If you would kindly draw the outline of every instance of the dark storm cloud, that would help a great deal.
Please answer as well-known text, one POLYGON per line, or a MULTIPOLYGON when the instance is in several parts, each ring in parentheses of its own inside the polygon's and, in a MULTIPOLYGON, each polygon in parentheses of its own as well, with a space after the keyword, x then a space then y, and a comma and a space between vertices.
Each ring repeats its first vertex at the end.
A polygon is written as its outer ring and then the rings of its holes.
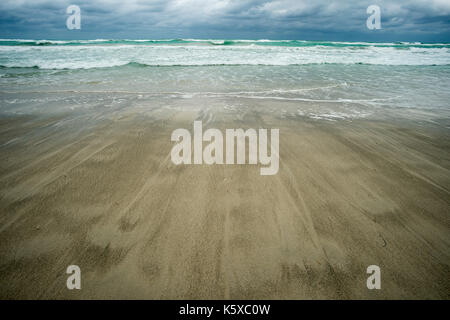
POLYGON ((274 0, 270 1, 240 0, 155 0, 151 1, 137 0, 128 1, 110 0, 89 1, 85 0, 70 1, 32 0, 3 0, 0 4, 0 37, 17 38, 255 38, 329 40, 404 41, 450 41, 450 0, 357 0, 317 0, 313 1, 299 0, 274 0), (80 6, 82 13, 82 29, 69 31, 65 26, 66 15, 65 10, 70 3, 80 6), (370 30, 366 29, 367 7, 372 4, 380 5, 382 15, 382 30, 370 30))

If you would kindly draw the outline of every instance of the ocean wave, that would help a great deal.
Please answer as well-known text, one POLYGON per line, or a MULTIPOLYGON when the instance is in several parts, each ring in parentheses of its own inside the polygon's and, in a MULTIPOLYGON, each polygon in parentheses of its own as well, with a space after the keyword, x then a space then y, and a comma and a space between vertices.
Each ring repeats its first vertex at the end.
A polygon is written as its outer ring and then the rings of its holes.
POLYGON ((3 68, 73 69, 111 68, 118 67, 167 67, 182 66, 186 67, 205 66, 244 66, 249 65, 272 66, 285 66, 327 64, 358 65, 406 65, 415 66, 450 65, 450 48, 437 46, 401 48, 395 46, 407 44, 387 44, 374 46, 361 43, 313 42, 293 40, 276 41, 287 45, 272 46, 274 40, 197 40, 193 39, 153 40, 78 40, 49 42, 49 40, 39 40, 40 45, 31 44, 35 40, 6 40, 24 43, 26 45, 1 45, 5 41, 0 39, 0 64, 3 68), (141 45, 136 43, 147 43, 154 40, 159 45, 141 45), (293 42, 304 44, 292 46, 293 42), (262 44, 257 46, 255 42, 262 44))
POLYGON ((450 48, 450 43, 432 43, 410 42, 381 43, 371 42, 347 42, 325 41, 284 40, 270 40, 266 39, 256 40, 238 40, 216 39, 124 39, 105 39, 83 40, 43 40, 21 39, 0 39, 0 46, 68 46, 91 45, 147 45, 170 44, 199 45, 199 44, 215 46, 250 45, 268 46, 313 47, 317 46, 341 48, 350 47, 358 48, 381 47, 388 47, 404 49, 413 48, 450 48))
MULTIPOLYGON (((217 64, 212 63, 210 64, 184 64, 180 63, 172 64, 150 64, 134 62, 127 63, 122 63, 102 65, 94 65, 94 63, 86 64, 81 63, 77 64, 54 66, 42 66, 34 65, 30 66, 12 65, 0 65, 0 69, 27 69, 50 70, 78 70, 99 69, 122 68, 130 67, 139 68, 157 68, 180 67, 216 67, 261 66, 300 66, 323 65, 389 65, 387 64, 374 64, 357 62, 353 63, 329 63, 325 62, 319 63, 294 63, 290 64, 260 63, 240 63, 242 64, 235 63, 225 64, 227 63, 217 64)), ((422 66, 427 66, 431 67, 436 66, 450 66, 450 62, 449 64, 437 64, 419 65, 422 66)), ((397 66, 406 66, 408 65, 397 64, 397 66)))
POLYGON ((114 45, 127 44, 134 45, 157 44, 182 44, 189 43, 191 42, 181 39, 153 40, 111 40, 106 39, 84 40, 37 40, 15 39, 0 39, 0 45, 5 46, 69 46, 92 45, 114 45))

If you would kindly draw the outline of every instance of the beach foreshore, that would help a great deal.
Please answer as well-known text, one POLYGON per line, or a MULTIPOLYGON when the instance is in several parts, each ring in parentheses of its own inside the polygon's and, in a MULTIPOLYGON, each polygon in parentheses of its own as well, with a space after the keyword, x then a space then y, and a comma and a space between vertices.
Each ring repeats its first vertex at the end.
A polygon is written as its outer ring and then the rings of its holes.
POLYGON ((314 119, 287 113, 274 114, 257 108, 209 110, 199 104, 197 108, 179 110, 155 108, 145 112, 140 109, 112 112, 109 117, 78 125, 76 115, 4 116, 0 118, 0 297, 4 299, 268 299, 450 299, 450 134, 448 128, 438 125, 405 120, 347 119, 314 119), (174 165, 171 160, 171 133, 178 128, 192 129, 194 120, 202 120, 204 128, 278 128, 280 132, 280 168, 275 176, 260 176, 258 165, 174 165), (82 290, 68 290, 66 269, 71 264, 81 268, 82 290), (381 269, 381 290, 368 290, 366 268, 377 264, 381 269))

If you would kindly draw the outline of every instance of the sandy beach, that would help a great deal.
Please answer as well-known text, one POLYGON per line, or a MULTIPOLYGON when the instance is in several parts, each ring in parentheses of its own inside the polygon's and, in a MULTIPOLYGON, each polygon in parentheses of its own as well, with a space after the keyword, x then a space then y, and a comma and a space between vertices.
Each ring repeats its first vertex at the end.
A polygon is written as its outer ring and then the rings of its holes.
POLYGON ((206 101, 191 99, 188 108, 148 108, 143 112, 145 105, 110 113, 108 117, 78 127, 76 115, 19 116, 1 117, 0 125, 0 298, 5 299, 135 299, 387 299, 450 299, 450 222, 449 218, 450 190, 450 131, 435 123, 398 119, 360 119, 336 121, 316 120, 286 111, 268 112, 277 102, 242 102, 248 107, 237 110, 221 107, 208 110, 206 101), (277 175, 261 176, 257 165, 174 165, 170 160, 171 132, 177 128, 192 129, 193 120, 202 120, 205 128, 280 128, 280 168, 277 175), (73 264, 81 267, 82 289, 70 291, 66 287, 66 267, 73 264), (366 268, 374 264, 380 266, 382 275, 381 290, 368 290, 366 268))

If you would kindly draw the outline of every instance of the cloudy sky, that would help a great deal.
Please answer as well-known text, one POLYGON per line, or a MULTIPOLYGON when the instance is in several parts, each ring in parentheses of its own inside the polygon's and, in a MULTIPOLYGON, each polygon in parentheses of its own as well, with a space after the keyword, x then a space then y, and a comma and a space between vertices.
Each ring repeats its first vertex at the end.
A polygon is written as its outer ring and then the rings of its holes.
POLYGON ((450 42, 450 0, 263 0, 72 0, 0 0, 0 38, 48 39, 88 39, 111 38, 147 39, 182 38, 235 39, 291 39, 357 41, 411 41, 450 42), (72 3, 81 7, 81 30, 67 30, 66 25, 66 7, 72 3), (367 14, 367 7, 373 4, 380 6, 382 30, 368 30, 366 26, 367 14))

